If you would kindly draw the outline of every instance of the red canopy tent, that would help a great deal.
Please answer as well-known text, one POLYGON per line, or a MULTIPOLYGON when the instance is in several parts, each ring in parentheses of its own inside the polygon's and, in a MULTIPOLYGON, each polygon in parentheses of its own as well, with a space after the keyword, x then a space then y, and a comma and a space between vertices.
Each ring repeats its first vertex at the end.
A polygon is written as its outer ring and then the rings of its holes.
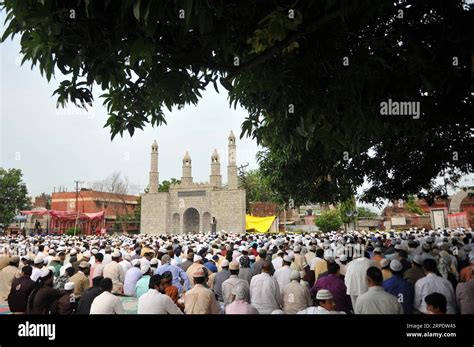
POLYGON ((42 215, 49 214, 51 217, 50 228, 53 232, 61 234, 65 232, 67 229, 75 227, 76 221, 80 224, 85 234, 91 234, 99 231, 105 219, 105 211, 94 213, 81 213, 66 211, 46 210, 44 211, 19 211, 23 214, 28 215, 42 215))

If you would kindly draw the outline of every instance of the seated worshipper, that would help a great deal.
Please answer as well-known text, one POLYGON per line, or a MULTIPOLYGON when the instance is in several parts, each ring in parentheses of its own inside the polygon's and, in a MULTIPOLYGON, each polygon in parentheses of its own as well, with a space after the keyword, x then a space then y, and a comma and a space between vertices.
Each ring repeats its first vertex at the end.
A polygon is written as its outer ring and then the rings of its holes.
POLYGON ((170 297, 174 303, 177 303, 179 296, 178 289, 173 284, 172 286, 173 278, 172 273, 169 271, 165 271, 161 276, 161 287, 166 295, 170 297))
POLYGON ((206 278, 206 274, 203 268, 194 272, 193 277, 194 286, 192 289, 185 293, 184 298, 185 314, 217 314, 220 312, 220 308, 213 291, 205 287, 206 278))
POLYGON ((138 299, 138 305, 137 314, 182 314, 181 310, 178 307, 172 300, 170 297, 160 292, 161 275, 152 275, 149 281, 149 290, 138 299))
POLYGON ((250 267, 250 260, 248 256, 244 255, 239 258, 240 267, 239 273, 238 277, 247 281, 249 285, 252 277, 253 270, 250 267))
POLYGON ((281 292, 283 295, 283 289, 291 282, 291 278, 292 268, 290 267, 292 262, 292 257, 286 254, 283 258, 283 266, 279 269, 274 272, 273 276, 277 281, 281 292))
POLYGON ((183 285, 180 283, 183 282, 184 284, 184 289, 188 291, 191 287, 187 273, 178 266, 171 264, 171 257, 168 255, 163 255, 161 261, 163 265, 156 270, 156 274, 163 275, 167 271, 171 272, 172 276, 172 285, 176 287, 181 294, 183 290, 183 285))
POLYGON ((426 308, 425 297, 430 294, 436 292, 444 295, 447 301, 447 314, 455 314, 456 310, 455 295, 453 287, 450 281, 442 277, 437 275, 437 264, 436 260, 427 257, 423 262, 423 268, 426 276, 418 280, 415 285, 414 308, 422 313, 428 313, 426 308))
POLYGON ((426 304, 427 315, 428 314, 442 315, 446 314, 447 310, 447 303, 446 298, 443 294, 437 293, 432 293, 428 295, 427 295, 424 300, 426 304))
POLYGON ((69 265, 64 269, 64 273, 54 281, 54 288, 60 290, 64 290, 64 287, 66 283, 70 281, 70 278, 74 275, 74 271, 75 271, 71 264, 67 264, 69 265))
POLYGON ((231 303, 233 299, 232 296, 232 290, 234 286, 239 285, 244 286, 247 290, 247 295, 246 300, 249 301, 250 299, 250 292, 249 285, 246 280, 239 278, 238 275, 240 270, 239 267, 239 263, 236 261, 232 261, 229 266, 230 277, 222 283, 222 293, 224 301, 224 305, 227 305, 231 303))
POLYGON ((103 272, 103 278, 109 278, 113 281, 113 286, 112 293, 121 294, 123 293, 123 286, 125 278, 125 273, 123 267, 119 263, 121 259, 121 253, 115 250, 111 256, 111 261, 105 265, 103 272))
POLYGON ((253 276, 250 285, 251 304, 259 311, 259 314, 270 314, 276 310, 280 310, 283 303, 280 289, 276 280, 271 274, 273 268, 270 261, 263 261, 260 274, 253 276))
POLYGON ((88 276, 89 272, 89 263, 82 260, 78 266, 78 270, 74 275, 70 277, 69 281, 74 283, 75 284, 74 289, 74 294, 76 298, 76 299, 80 299, 81 296, 84 291, 88 288, 89 288, 89 280, 87 276, 88 276))
POLYGON ((221 265, 221 271, 218 272, 215 276, 213 286, 214 293, 215 293, 219 302, 220 303, 224 303, 224 301, 222 289, 222 284, 230 277, 229 264, 230 264, 228 260, 224 260, 221 265))
POLYGON ((474 272, 474 252, 470 252, 468 256, 467 257, 469 260, 469 264, 461 268, 460 275, 459 277, 461 282, 469 282, 474 272))
POLYGON ((27 311, 28 314, 50 314, 53 303, 63 295, 63 291, 56 289, 52 288, 53 284, 53 272, 49 269, 44 269, 40 278, 35 282, 35 287, 28 298, 27 311))
POLYGON ((412 267, 406 270, 403 275, 404 279, 408 281, 412 286, 415 286, 415 284, 419 279, 424 277, 425 275, 424 271, 423 270, 423 259, 421 255, 418 254, 413 257, 412 263, 412 267))
POLYGON ((355 314, 403 314, 403 308, 395 296, 384 291, 382 286, 383 278, 381 270, 377 267, 370 267, 367 271, 367 279, 368 291, 357 298, 356 304, 354 310, 355 314))
MULTIPOLYGON (((124 308, 119 298, 111 293, 113 289, 113 283, 112 279, 108 278, 104 278, 100 283, 102 293, 95 298, 92 303, 90 311, 90 314, 125 314, 124 308)), ((122 270, 123 271, 122 267, 117 264, 122 270)), ((116 256, 112 258, 117 258, 116 256)), ((106 264, 108 265, 112 263, 106 264)))
POLYGON ((132 263, 132 267, 128 269, 125 275, 124 286, 124 295, 129 296, 134 296, 135 294, 135 288, 138 281, 142 276, 142 272, 140 268, 141 264, 139 259, 134 259, 130 262, 132 263))
POLYGON ((80 300, 79 301, 77 310, 77 314, 90 314, 90 309, 93 301, 96 297, 102 293, 102 290, 100 286, 100 282, 102 281, 103 277, 101 276, 97 276, 93 278, 92 283, 92 287, 88 288, 82 295, 80 300))
POLYGON ((74 293, 75 282, 67 282, 64 287, 64 293, 54 304, 52 309, 52 313, 57 314, 71 314, 75 313, 76 307, 76 299, 74 293))
POLYGON ((298 314, 346 314, 342 311, 336 311, 335 309, 336 305, 334 301, 333 302, 333 297, 330 291, 325 289, 320 289, 316 294, 316 306, 311 306, 296 313, 298 314))
POLYGON ((390 263, 390 271, 392 272, 392 276, 388 279, 383 281, 382 285, 385 291, 397 297, 399 302, 401 303, 405 314, 411 314, 413 310, 413 306, 414 290, 413 286, 409 283, 402 277, 403 271, 403 266, 401 262, 397 259, 393 259, 390 263))
POLYGON ((12 256, 9 261, 9 265, 0 270, 0 301, 6 301, 7 297, 10 292, 13 280, 20 275, 19 267, 20 258, 16 256, 12 256))
POLYGON ((147 292, 149 288, 149 283, 150 279, 154 272, 152 271, 154 271, 151 266, 148 269, 148 271, 144 272, 147 268, 145 265, 142 270, 142 268, 141 268, 143 276, 137 281, 135 288, 135 296, 138 298, 147 292))
POLYGON ((225 307, 225 314, 259 314, 258 310, 255 307, 248 303, 248 298, 247 300, 248 293, 248 289, 241 284, 238 284, 232 288, 232 302, 225 307))
POLYGON ((338 311, 343 311, 347 313, 352 309, 352 303, 349 295, 346 294, 347 290, 346 286, 344 282, 340 277, 340 265, 333 261, 329 261, 328 264, 328 275, 323 277, 318 278, 314 285, 311 289, 310 293, 313 298, 319 290, 324 289, 329 290, 333 296, 333 300, 336 305, 335 310, 338 311))
POLYGON ((91 267, 90 274, 89 279, 90 277, 90 285, 92 286, 93 279, 96 277, 102 277, 103 275, 103 270, 105 265, 103 263, 104 256, 101 252, 97 252, 94 257, 94 262, 92 266, 91 267))
POLYGON ((292 270, 290 278, 291 282, 284 288, 282 293, 283 299, 283 309, 286 314, 295 314, 299 311, 303 310, 312 305, 312 301, 310 293, 308 287, 305 285, 300 283, 300 273, 296 270, 292 270))
POLYGON ((26 312, 27 306, 28 297, 35 287, 35 282, 30 279, 32 272, 32 266, 23 266, 20 277, 14 279, 12 283, 11 290, 9 294, 7 299, 10 311, 17 314, 26 312))

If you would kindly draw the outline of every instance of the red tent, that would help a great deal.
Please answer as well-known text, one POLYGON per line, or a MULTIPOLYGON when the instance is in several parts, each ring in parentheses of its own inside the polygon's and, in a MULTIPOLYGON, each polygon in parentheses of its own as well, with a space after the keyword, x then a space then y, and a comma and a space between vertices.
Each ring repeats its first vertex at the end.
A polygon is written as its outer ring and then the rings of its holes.
POLYGON ((43 215, 48 214, 51 216, 50 229, 51 230, 60 234, 64 233, 67 229, 72 228, 76 225, 76 221, 81 229, 87 234, 89 235, 99 230, 103 224, 105 217, 105 211, 94 213, 85 213, 65 211, 46 210, 44 211, 19 211, 23 214, 28 215, 43 215))

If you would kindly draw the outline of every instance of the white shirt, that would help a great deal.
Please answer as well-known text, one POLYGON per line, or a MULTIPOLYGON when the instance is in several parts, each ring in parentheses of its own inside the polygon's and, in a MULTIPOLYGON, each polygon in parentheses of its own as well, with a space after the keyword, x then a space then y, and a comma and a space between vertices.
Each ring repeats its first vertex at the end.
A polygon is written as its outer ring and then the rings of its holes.
POLYGON ((123 267, 115 261, 112 261, 112 262, 106 265, 103 270, 103 277, 106 277, 111 278, 114 286, 113 292, 120 292, 123 286, 124 281, 125 277, 125 274, 123 270, 123 267))
POLYGON ((258 310, 260 314, 271 314, 275 310, 279 310, 282 305, 282 299, 278 283, 275 278, 271 277, 269 274, 262 272, 261 274, 253 276, 251 280, 250 287, 251 304, 258 310))
POLYGON ((371 260, 364 257, 362 257, 351 261, 346 268, 345 280, 345 284, 347 288, 347 295, 355 295, 357 296, 363 294, 368 291, 368 286, 366 280, 366 272, 369 267, 377 267, 377 263, 371 260))
POLYGON ((30 277, 30 279, 34 281, 35 283, 37 280, 41 275, 42 274, 42 270, 36 267, 33 267, 32 269, 32 273, 30 277))
POLYGON ((429 273, 424 277, 418 280, 415 284, 415 290, 414 307, 418 310, 423 313, 428 313, 426 308, 425 297, 430 294, 436 292, 442 294, 446 297, 447 303, 447 314, 456 314, 455 296, 454 291, 452 285, 448 280, 433 273, 429 273))
POLYGON ((296 313, 299 314, 346 314, 345 312, 341 311, 329 311, 323 307, 321 306, 314 307, 316 306, 312 306, 298 312, 296 313))
POLYGON ((283 262, 283 258, 281 256, 277 256, 276 258, 272 260, 272 263, 275 269, 276 270, 280 269, 282 266, 283 262))
POLYGON ((107 291, 105 291, 99 295, 93 300, 90 311, 90 314, 125 314, 125 311, 121 302, 119 298, 107 291))
POLYGON ((169 296, 165 295, 154 289, 149 289, 148 292, 140 296, 138 300, 138 307, 137 314, 183 314, 169 296))
POLYGON ((124 271, 125 274, 132 266, 131 262, 128 261, 124 259, 125 260, 120 261, 119 265, 121 265, 124 271))
POLYGON ((274 277, 277 281, 280 289, 280 292, 283 293, 283 289, 291 282, 291 274, 293 270, 288 266, 284 266, 274 272, 274 277))
POLYGON ((398 301, 397 297, 389 293, 384 291, 383 287, 379 286, 374 286, 369 288, 369 290, 358 297, 354 309, 354 314, 403 314, 403 308, 398 301))

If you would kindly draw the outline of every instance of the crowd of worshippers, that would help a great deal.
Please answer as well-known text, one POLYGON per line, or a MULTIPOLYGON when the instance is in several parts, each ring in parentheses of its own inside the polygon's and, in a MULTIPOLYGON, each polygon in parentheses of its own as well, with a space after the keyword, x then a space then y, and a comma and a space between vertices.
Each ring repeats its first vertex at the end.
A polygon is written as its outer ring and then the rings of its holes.
POLYGON ((126 314, 121 300, 123 296, 137 298, 137 314, 456 314, 474 314, 474 248, 472 229, 409 230, 404 231, 365 232, 360 231, 296 234, 242 234, 226 233, 170 235, 40 236, 0 236, 0 301, 6 301, 12 314, 126 314))

